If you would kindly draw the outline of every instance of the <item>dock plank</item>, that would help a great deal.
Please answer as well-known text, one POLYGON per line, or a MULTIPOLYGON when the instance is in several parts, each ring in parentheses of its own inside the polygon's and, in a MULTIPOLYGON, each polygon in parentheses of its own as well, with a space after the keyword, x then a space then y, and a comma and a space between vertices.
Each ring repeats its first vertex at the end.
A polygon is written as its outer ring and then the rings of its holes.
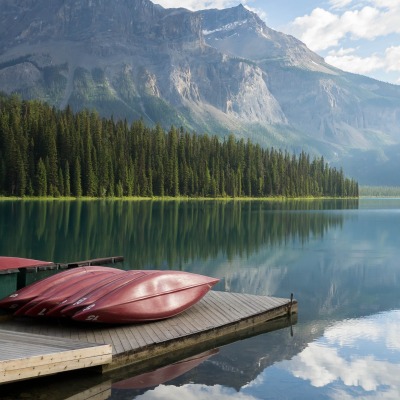
POLYGON ((3 330, 0 330, 0 346, 2 350, 0 354, 0 383, 11 382, 55 373, 105 364, 111 362, 112 358, 111 346, 107 344, 92 344, 62 339, 50 336, 44 336, 35 334, 3 330))

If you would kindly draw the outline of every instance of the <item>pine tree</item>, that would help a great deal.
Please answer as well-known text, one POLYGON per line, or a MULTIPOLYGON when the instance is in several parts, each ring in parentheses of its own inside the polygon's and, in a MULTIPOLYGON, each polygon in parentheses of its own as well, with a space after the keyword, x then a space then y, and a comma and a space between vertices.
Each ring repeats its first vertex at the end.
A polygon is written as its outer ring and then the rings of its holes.
POLYGON ((74 171, 74 178, 73 183, 74 181, 73 190, 73 194, 77 197, 82 197, 82 186, 81 169, 81 165, 78 156, 75 160, 74 171))
POLYGON ((67 160, 65 164, 65 168, 64 191, 64 196, 69 197, 71 196, 71 189, 70 172, 69 163, 67 160))
POLYGON ((47 195, 47 174, 45 165, 42 159, 40 158, 37 166, 35 191, 37 195, 43 197, 47 195))

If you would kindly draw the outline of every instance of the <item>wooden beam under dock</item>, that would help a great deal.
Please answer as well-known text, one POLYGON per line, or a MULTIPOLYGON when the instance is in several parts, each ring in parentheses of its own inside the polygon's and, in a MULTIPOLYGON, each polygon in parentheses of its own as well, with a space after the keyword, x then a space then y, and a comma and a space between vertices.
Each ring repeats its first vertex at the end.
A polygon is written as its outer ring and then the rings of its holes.
POLYGON ((72 262, 63 264, 59 264, 60 268, 72 268, 88 266, 97 265, 105 265, 117 263, 125 261, 123 256, 115 256, 113 257, 109 257, 99 258, 82 261, 72 262))

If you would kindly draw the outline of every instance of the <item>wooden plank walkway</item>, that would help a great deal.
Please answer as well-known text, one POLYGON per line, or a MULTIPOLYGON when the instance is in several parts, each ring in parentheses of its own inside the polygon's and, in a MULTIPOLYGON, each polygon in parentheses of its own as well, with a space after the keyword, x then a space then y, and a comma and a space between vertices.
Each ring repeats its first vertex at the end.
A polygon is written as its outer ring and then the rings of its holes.
POLYGON ((5 330, 0 330, 0 383, 7 383, 55 373, 96 366, 109 363, 112 359, 112 350, 111 345, 105 345, 91 344, 52 337, 5 330))
POLYGON ((191 308, 177 316, 165 320, 142 324, 116 326, 92 325, 72 323, 68 320, 50 321, 24 318, 18 319, 11 319, 0 323, 0 328, 4 330, 76 340, 92 343, 112 345, 112 358, 111 362, 102 366, 103 372, 122 367, 128 364, 141 364, 146 363, 154 367, 157 363, 151 362, 171 354, 188 350, 212 348, 237 340, 255 333, 260 326, 281 317, 297 312, 297 301, 286 299, 224 292, 210 291, 201 301, 191 308))
POLYGON ((105 265, 117 263, 125 261, 123 256, 114 256, 112 257, 106 257, 93 259, 82 261, 80 261, 65 263, 58 264, 60 269, 61 268, 73 268, 86 266, 97 265, 95 266, 101 265, 105 265))

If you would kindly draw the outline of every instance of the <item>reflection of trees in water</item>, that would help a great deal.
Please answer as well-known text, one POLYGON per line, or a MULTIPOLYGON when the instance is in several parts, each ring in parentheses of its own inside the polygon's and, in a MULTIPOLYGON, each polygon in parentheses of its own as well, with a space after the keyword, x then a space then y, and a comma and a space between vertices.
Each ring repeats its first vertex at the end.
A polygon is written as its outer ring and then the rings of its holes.
POLYGON ((1 240, 0 245, 1 253, 56 261, 60 262, 114 255, 124 255, 131 268, 168 265, 177 266, 194 259, 207 259, 221 254, 229 259, 235 256, 256 253, 261 247, 282 245, 291 240, 306 242, 311 237, 322 237, 329 228, 339 226, 343 223, 343 215, 322 211, 327 209, 358 208, 357 200, 316 201, 261 202, 215 201, 92 201, 6 202, 0 203, 1 240))

